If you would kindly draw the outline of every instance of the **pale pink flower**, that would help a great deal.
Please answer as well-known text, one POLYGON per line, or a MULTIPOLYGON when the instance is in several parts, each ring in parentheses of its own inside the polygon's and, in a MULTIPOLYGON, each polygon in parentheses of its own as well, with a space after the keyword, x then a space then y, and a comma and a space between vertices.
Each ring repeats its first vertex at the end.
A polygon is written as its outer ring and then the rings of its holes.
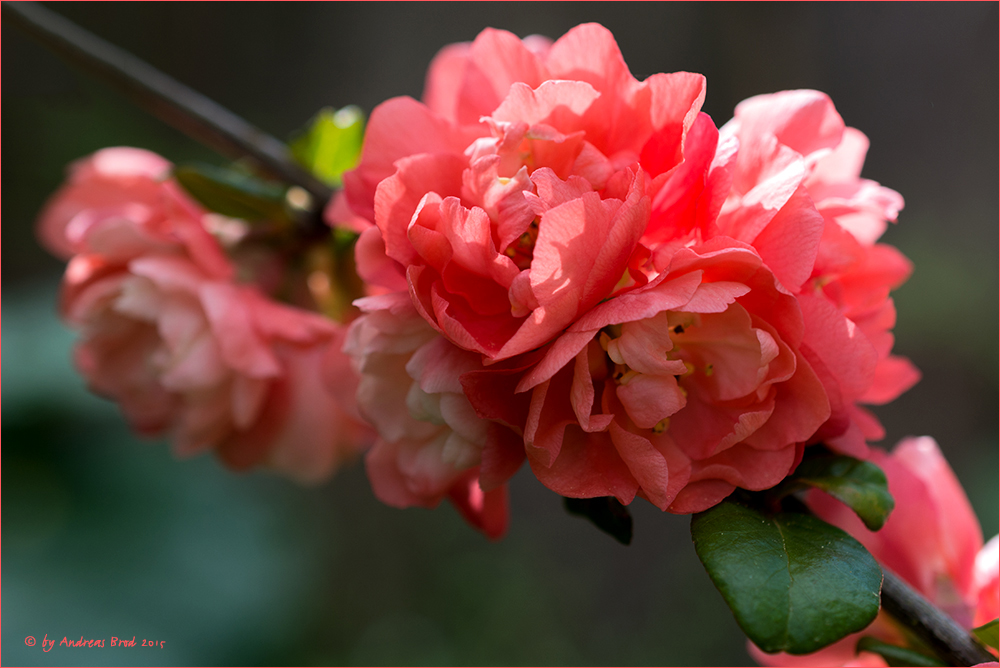
POLYGON ((885 435, 877 419, 857 403, 883 404, 897 397, 919 379, 919 373, 907 359, 891 355, 895 309, 888 293, 903 283, 912 271, 911 263, 895 248, 876 242, 904 204, 901 195, 872 181, 859 178, 869 142, 861 132, 846 126, 827 96, 816 91, 800 90, 758 96, 739 103, 733 120, 721 129, 722 138, 739 140, 731 191, 723 206, 716 231, 753 245, 787 288, 798 295, 807 327, 802 351, 824 383, 831 403, 832 416, 813 438, 845 453, 864 458, 867 452, 866 440, 879 440, 885 435))
POLYGON ((345 175, 346 198, 355 212, 378 226, 364 231, 357 251, 361 274, 393 289, 408 289, 421 316, 456 345, 499 361, 543 345, 601 300, 645 278, 635 266, 638 241, 648 221, 651 197, 682 161, 684 137, 694 123, 704 95, 704 77, 690 73, 657 74, 640 83, 629 72, 609 31, 590 23, 575 28, 549 47, 537 39, 525 42, 506 32, 487 29, 471 44, 446 48, 431 67, 424 104, 405 98, 392 99, 376 108, 370 118, 359 168, 345 175))
POLYGON ((170 174, 171 164, 160 156, 144 150, 126 147, 104 149, 74 163, 68 168, 67 179, 57 194, 49 200, 40 215, 36 228, 39 240, 50 252, 66 260, 74 255, 82 234, 80 228, 87 223, 81 221, 69 230, 70 224, 80 213, 88 210, 103 211, 118 209, 131 205, 133 210, 159 207, 164 198, 164 182, 170 174), (122 200, 122 192, 126 187, 131 194, 129 203, 122 200))
POLYGON ((82 334, 75 351, 77 365, 92 390, 117 402, 136 431, 150 435, 169 432, 178 455, 185 456, 214 448, 221 459, 236 469, 263 464, 305 481, 320 481, 365 443, 366 429, 352 413, 353 391, 351 369, 341 351, 343 328, 320 315, 273 302, 254 287, 233 282, 234 268, 202 223, 206 213, 169 180, 170 165, 157 156, 137 149, 106 149, 72 166, 69 183, 52 198, 39 221, 39 234, 51 248, 72 254, 62 285, 62 310, 65 320, 82 334), (348 389, 338 398, 325 387, 321 372, 325 365, 339 365, 348 372, 342 378, 348 389))
POLYGON ((383 503, 400 508, 415 506, 436 507, 446 496, 469 522, 494 539, 504 534, 508 521, 506 487, 484 492, 479 483, 479 467, 488 432, 498 426, 478 417, 462 390, 461 375, 481 367, 478 355, 455 347, 431 328, 415 311, 405 292, 365 298, 356 303, 365 313, 351 324, 345 351, 353 357, 361 379, 357 394, 360 411, 377 429, 380 437, 366 456, 367 473, 375 494, 383 503))
MULTIPOLYGON (((984 547, 981 528, 965 493, 934 440, 930 437, 906 438, 889 454, 873 448, 870 457, 886 474, 895 507, 884 526, 877 532, 869 531, 849 508, 822 492, 812 491, 807 503, 821 518, 843 529, 860 541, 879 562, 890 569, 965 627, 970 628, 996 618, 998 589, 997 537, 984 547)), ((885 613, 881 614, 868 628, 818 652, 803 656, 769 655, 749 644, 751 654, 764 665, 886 665, 879 656, 867 653, 855 657, 854 648, 860 636, 869 635, 893 644, 905 644, 904 634, 885 613)))

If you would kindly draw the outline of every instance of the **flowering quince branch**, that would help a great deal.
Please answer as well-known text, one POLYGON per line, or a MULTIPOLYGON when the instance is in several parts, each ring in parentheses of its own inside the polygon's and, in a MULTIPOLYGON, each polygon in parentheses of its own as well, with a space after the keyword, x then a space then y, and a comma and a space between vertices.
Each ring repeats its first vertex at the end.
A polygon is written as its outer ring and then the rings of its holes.
POLYGON ((792 90, 746 100, 721 130, 701 110, 705 78, 684 71, 635 81, 603 26, 580 25, 555 42, 486 29, 473 43, 447 46, 432 63, 423 102, 398 97, 375 108, 361 148, 361 121, 357 111, 321 112, 291 149, 157 71, 36 5, 23 3, 3 11, 51 47, 106 78, 162 117, 230 156, 250 156, 268 173, 311 194, 335 234, 305 229, 268 237, 270 224, 287 217, 288 190, 236 169, 180 167, 139 149, 106 149, 78 163, 41 215, 38 234, 51 251, 70 260, 61 295, 63 316, 81 331, 76 362, 93 389, 118 401, 137 431, 171 433, 179 455, 212 449, 234 469, 262 464, 306 481, 320 480, 361 449, 375 496, 394 507, 434 506, 446 498, 474 525, 495 539, 507 529, 507 481, 526 459, 538 480, 567 499, 566 506, 628 544, 633 529, 626 505, 639 495, 665 511, 691 515, 696 550, 763 662, 781 666, 785 652, 828 660, 850 642, 848 661, 861 649, 925 650, 958 665, 992 658, 964 632, 997 616, 996 540, 985 549, 958 483, 930 439, 902 443, 890 456, 865 444, 884 435, 877 419, 858 405, 889 402, 919 378, 909 361, 890 354, 895 312, 888 292, 907 279, 911 265, 897 250, 875 242, 903 205, 899 194, 859 177, 868 139, 844 123, 825 94, 792 90), (922 640, 912 643, 878 612, 884 609, 922 640), (913 513, 934 517, 934 530, 913 531, 913 513))

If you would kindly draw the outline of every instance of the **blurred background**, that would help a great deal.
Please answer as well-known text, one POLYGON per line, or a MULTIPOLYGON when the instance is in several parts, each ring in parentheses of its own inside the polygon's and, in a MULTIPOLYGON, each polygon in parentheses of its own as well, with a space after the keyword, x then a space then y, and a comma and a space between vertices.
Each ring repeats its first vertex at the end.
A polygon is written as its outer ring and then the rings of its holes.
MULTIPOLYGON (((317 488, 303 488, 264 473, 234 475, 209 458, 177 462, 162 442, 144 442, 129 433, 113 405, 89 395, 69 364, 72 338, 54 311, 61 264, 38 247, 31 228, 38 209, 62 181, 65 164, 105 146, 130 145, 154 150, 174 161, 224 161, 68 66, 5 22, 2 29, 3 97, 2 394, 3 658, 6 665, 384 664, 740 665, 750 663, 741 633, 693 553, 686 517, 666 516, 641 500, 632 505, 636 538, 628 549, 562 509, 561 500, 522 470, 512 484, 512 529, 495 545, 468 527, 447 504, 435 511, 390 509, 375 500, 358 465, 317 488), (51 639, 120 637, 166 641, 162 648, 40 649, 44 633, 51 639)), ((896 351, 912 358, 925 376, 918 386, 878 413, 888 430, 885 447, 912 433, 934 435, 965 486, 988 538, 998 531, 998 158, 998 8, 995 3, 883 4, 484 3, 480 4, 280 3, 59 3, 51 8, 188 84, 279 137, 287 137, 323 106, 359 105, 367 112, 386 97, 421 94, 425 68, 441 45, 472 39, 485 26, 556 38, 578 23, 597 20, 613 31, 635 76, 681 70, 701 72, 709 78, 705 110, 721 126, 742 98, 789 88, 817 88, 830 94, 847 123, 864 131, 872 141, 864 175, 903 193, 907 208, 885 237, 914 261, 916 273, 897 293, 896 351)))

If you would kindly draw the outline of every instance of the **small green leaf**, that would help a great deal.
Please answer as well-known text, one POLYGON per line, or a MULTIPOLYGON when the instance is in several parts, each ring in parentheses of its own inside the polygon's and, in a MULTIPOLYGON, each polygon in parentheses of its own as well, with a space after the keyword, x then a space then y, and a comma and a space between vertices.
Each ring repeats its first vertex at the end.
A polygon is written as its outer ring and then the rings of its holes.
POLYGON ((804 460, 789 478, 791 484, 799 483, 820 489, 841 501, 851 508, 870 530, 876 531, 882 527, 894 506, 894 500, 889 492, 884 472, 873 463, 842 455, 823 454, 804 460))
POLYGON ((939 662, 934 658, 913 650, 889 644, 870 636, 866 636, 857 641, 856 652, 866 651, 879 654, 889 666, 900 666, 933 667, 947 665, 939 662))
POLYGON ((363 142, 365 119, 360 109, 354 106, 348 106, 336 111, 330 108, 324 108, 313 118, 307 130, 291 142, 290 148, 295 159, 318 178, 329 186, 340 187, 342 174, 356 166, 363 142))
POLYGON ((984 644, 995 649, 999 649, 1000 641, 998 629, 998 624, 1000 620, 994 618, 994 620, 972 630, 973 635, 984 644))
POLYGON ((242 171, 202 164, 187 164, 174 168, 174 176, 186 191, 207 209, 228 216, 253 221, 259 220, 282 221, 290 220, 285 201, 287 188, 281 184, 260 179, 242 171))
POLYGON ((691 530, 698 556, 734 614, 739 625, 753 642, 765 652, 811 653, 863 628, 876 617, 879 609, 882 574, 879 566, 861 544, 844 532, 811 515, 785 512, 769 515, 728 499, 709 510, 692 516, 691 530))
POLYGON ((624 545, 629 545, 633 535, 633 522, 628 509, 613 497, 598 497, 586 499, 564 498, 564 504, 567 511, 572 514, 584 516, 600 529, 613 537, 624 545))

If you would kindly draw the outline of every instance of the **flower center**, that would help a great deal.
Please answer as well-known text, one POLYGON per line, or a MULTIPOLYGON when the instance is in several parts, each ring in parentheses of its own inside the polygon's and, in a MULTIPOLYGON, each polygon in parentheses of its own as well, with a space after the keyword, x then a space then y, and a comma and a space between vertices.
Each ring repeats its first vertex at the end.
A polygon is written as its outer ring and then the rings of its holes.
POLYGON ((533 257, 533 249, 538 237, 539 227, 539 218, 536 217, 530 224, 527 230, 504 251, 504 254, 511 258, 515 265, 522 271, 529 268, 533 257))

